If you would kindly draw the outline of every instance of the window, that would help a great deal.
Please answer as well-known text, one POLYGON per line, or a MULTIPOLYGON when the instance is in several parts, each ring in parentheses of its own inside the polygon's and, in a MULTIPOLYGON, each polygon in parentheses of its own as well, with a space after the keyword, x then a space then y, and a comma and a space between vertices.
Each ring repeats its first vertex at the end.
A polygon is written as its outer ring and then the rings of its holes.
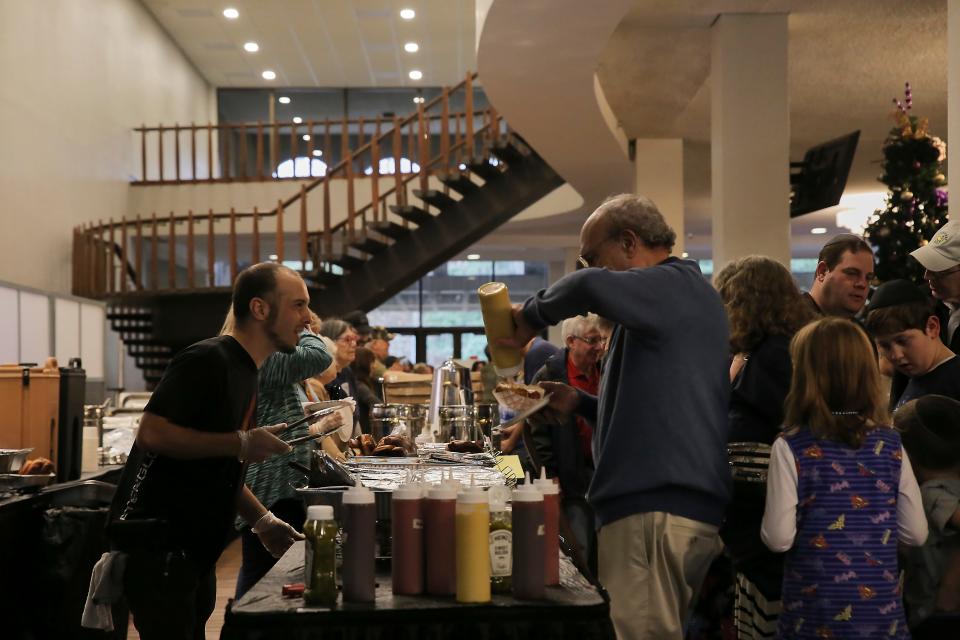
POLYGON ((287 159, 279 164, 273 177, 282 178, 305 177, 321 177, 326 175, 327 168, 327 164, 320 159, 301 156, 293 160, 287 159))
MULTIPOLYGON (((393 175, 395 172, 395 160, 392 156, 385 158, 381 158, 378 163, 380 171, 380 175, 393 175)), ((405 157, 400 157, 400 170, 402 174, 416 173, 420 171, 420 165, 412 161, 405 157)), ((372 175, 373 171, 372 166, 364 169, 364 175, 372 175)))

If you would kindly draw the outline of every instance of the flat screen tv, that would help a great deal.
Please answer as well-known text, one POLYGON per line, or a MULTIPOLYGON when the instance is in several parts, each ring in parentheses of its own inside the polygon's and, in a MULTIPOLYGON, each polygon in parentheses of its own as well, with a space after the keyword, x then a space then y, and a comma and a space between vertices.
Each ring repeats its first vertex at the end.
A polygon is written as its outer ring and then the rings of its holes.
POLYGON ((806 151, 802 162, 790 164, 791 201, 790 206, 790 216, 795 217, 834 206, 839 203, 847 181, 860 134, 858 130, 844 136, 815 146, 806 151))

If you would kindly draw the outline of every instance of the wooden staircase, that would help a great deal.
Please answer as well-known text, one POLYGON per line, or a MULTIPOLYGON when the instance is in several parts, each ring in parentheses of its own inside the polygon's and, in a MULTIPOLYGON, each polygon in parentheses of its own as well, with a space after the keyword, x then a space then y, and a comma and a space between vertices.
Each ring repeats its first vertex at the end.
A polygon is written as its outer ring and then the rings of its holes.
POLYGON ((74 294, 107 300, 108 317, 151 386, 157 382, 172 355, 191 343, 216 335, 229 305, 230 288, 214 279, 214 241, 228 235, 230 279, 238 272, 236 223, 253 216, 253 257, 259 254, 261 220, 274 218, 275 252, 282 261, 285 242, 292 233, 298 238, 300 270, 311 292, 311 307, 322 317, 334 317, 355 309, 371 310, 469 247, 564 182, 517 134, 510 131, 492 108, 475 113, 472 107, 472 74, 466 80, 402 119, 394 118, 392 129, 380 134, 380 121, 369 141, 342 153, 343 160, 269 212, 236 212, 193 215, 102 223, 76 229, 74 247, 74 294), (408 141, 407 155, 417 159, 418 173, 380 175, 380 159, 391 155, 399 168, 403 141, 408 141), (307 199, 313 190, 320 190, 324 224, 318 229, 307 228, 307 199), (195 227, 207 229, 207 277, 194 277, 204 239, 195 237, 195 227), (448 103, 451 94, 463 91, 468 117, 450 116, 448 103), (354 183, 369 179, 370 200, 358 207, 354 183), (333 201, 330 185, 341 178, 347 183, 346 201, 333 201), (300 206, 300 230, 285 229, 284 214, 300 206), (158 270, 158 255, 167 250, 167 281, 158 270), (214 230, 222 222, 229 222, 229 234, 214 230), (187 232, 176 249, 178 225, 187 232), (335 212, 345 212, 341 223, 331 224, 335 212), (363 166, 374 167, 373 175, 364 175, 363 166), (158 236, 168 243, 166 249, 158 248, 158 236))

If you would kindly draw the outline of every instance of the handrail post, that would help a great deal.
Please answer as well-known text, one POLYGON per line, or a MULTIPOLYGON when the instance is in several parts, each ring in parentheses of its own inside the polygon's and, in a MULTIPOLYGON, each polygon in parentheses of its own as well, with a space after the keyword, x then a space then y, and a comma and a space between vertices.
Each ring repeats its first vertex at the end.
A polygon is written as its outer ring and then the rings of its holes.
POLYGON ((151 288, 155 290, 158 289, 158 222, 156 212, 152 212, 152 225, 151 248, 151 288))
POLYGON ((260 250, 259 243, 259 215, 258 208, 254 206, 253 211, 252 224, 253 222, 251 242, 252 250, 252 264, 256 264, 259 263, 260 250))
POLYGON ((170 290, 176 290, 176 270, 175 219, 174 212, 170 210, 169 218, 168 241, 168 283, 170 290))
POLYGON ((258 120, 257 127, 256 154, 256 169, 258 180, 264 180, 264 157, 263 122, 258 120))
POLYGON ((393 148, 395 189, 395 196, 398 206, 404 206, 406 203, 404 183, 401 175, 400 166, 402 154, 402 134, 399 116, 394 115, 393 124, 393 148))
POLYGON ((207 147, 208 173, 208 181, 214 181, 213 148, 213 126, 212 122, 208 122, 207 129, 208 134, 207 147))
POLYGON ((442 94, 442 102, 441 125, 440 137, 441 157, 441 166, 445 172, 450 169, 449 159, 450 151, 449 128, 449 87, 444 87, 442 94))
POLYGON ((324 261, 329 260, 332 254, 331 216, 331 202, 329 189, 331 177, 328 172, 323 181, 323 217, 324 229, 323 233, 324 247, 324 261))
POLYGON ((236 279, 238 270, 236 236, 236 217, 234 207, 231 207, 229 219, 230 221, 229 246, 229 251, 231 286, 236 279))
POLYGON ((174 157, 175 163, 175 176, 178 183, 181 181, 180 168, 180 126, 176 122, 174 127, 175 141, 174 157))
POLYGON ((207 256, 208 284, 211 288, 215 286, 216 282, 215 275, 215 252, 214 229, 214 217, 213 210, 211 207, 208 211, 208 223, 207 256))
MULTIPOLYGON (((284 209, 282 200, 278 200, 276 212, 276 246, 275 253, 277 257, 277 262, 283 263, 284 259, 284 232, 283 223, 284 209)), ((302 189, 301 191, 301 197, 303 194, 302 189)))
POLYGON ((418 103, 417 114, 418 143, 419 173, 419 181, 421 190, 424 191, 428 190, 429 186, 428 170, 427 166, 429 163, 429 153, 427 148, 429 141, 429 132, 424 115, 423 103, 418 103))
POLYGON ((115 231, 112 216, 109 220, 109 241, 107 267, 108 281, 108 291, 112 294, 115 290, 115 266, 114 262, 115 258, 114 249, 115 245, 115 231))
POLYGON ((301 265, 302 270, 306 272, 307 248, 307 194, 305 185, 301 183, 300 194, 300 237, 299 237, 301 265))
POLYGON ((195 261, 194 250, 194 220, 192 210, 188 210, 187 221, 187 289, 193 289, 195 285, 194 278, 195 261))
POLYGON ((141 161, 142 181, 147 182, 147 159, 146 126, 144 122, 141 126, 141 161))
POLYGON ((191 178, 195 183, 198 179, 197 174, 196 142, 196 127, 195 122, 192 121, 190 126, 191 136, 191 178))
POLYGON ((467 159, 471 158, 475 155, 474 138, 474 118, 473 114, 474 108, 473 85, 472 73, 468 71, 465 82, 465 112, 466 127, 465 154, 467 159))
POLYGON ((379 193, 379 182, 380 174, 379 157, 381 118, 378 113, 375 122, 375 131, 371 140, 371 161, 372 165, 371 176, 371 204, 373 215, 373 221, 375 224, 378 220, 380 194, 379 193))
POLYGON ((135 271, 136 277, 135 284, 135 289, 140 290, 144 288, 143 268, 142 235, 142 220, 139 212, 136 217, 136 244, 135 249, 136 267, 135 271))
POLYGON ((164 166, 163 143, 163 137, 164 129, 162 123, 158 127, 158 143, 159 165, 159 181, 162 183, 164 180, 164 166))
POLYGON ((290 159, 292 166, 292 177, 296 179, 296 165, 295 165, 297 146, 297 124, 291 121, 290 126, 290 159))
POLYGON ((308 176, 312 178, 312 167, 313 151, 315 146, 314 135, 314 123, 312 119, 307 121, 307 133, 309 136, 306 155, 308 160, 308 176))
POLYGON ((124 215, 121 219, 121 251, 120 288, 121 292, 126 293, 127 289, 127 268, 128 264, 127 245, 127 234, 126 219, 124 215))
MULTIPOLYGON (((348 217, 349 239, 351 244, 355 238, 355 218, 356 214, 355 205, 354 178, 353 163, 354 165, 354 157, 352 151, 349 151, 347 156, 345 165, 347 181, 347 203, 348 217)), ((346 254, 346 247, 343 247, 343 253, 346 254)))

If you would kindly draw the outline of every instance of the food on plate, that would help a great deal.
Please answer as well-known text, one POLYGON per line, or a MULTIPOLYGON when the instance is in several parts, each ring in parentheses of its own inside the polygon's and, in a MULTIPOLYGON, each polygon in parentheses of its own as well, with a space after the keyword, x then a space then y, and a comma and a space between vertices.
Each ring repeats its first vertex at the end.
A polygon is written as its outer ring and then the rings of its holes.
POLYGON ((479 441, 461 440, 451 440, 447 446, 448 451, 462 453, 483 453, 483 443, 479 441))
POLYGON ((493 389, 493 395, 500 404, 516 412, 523 412, 528 410, 542 400, 545 394, 545 390, 538 385, 528 385, 505 382, 501 382, 493 389))
POLYGON ((48 459, 40 457, 26 462, 21 467, 19 471, 20 475, 48 475, 55 472, 55 468, 52 462, 48 459))

